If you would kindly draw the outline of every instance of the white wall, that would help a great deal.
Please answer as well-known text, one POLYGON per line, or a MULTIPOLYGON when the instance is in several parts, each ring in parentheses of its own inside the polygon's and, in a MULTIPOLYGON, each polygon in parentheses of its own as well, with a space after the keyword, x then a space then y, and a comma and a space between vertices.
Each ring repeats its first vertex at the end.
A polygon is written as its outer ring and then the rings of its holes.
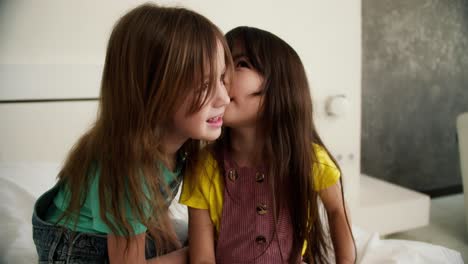
MULTIPOLYGON (((317 124, 322 136, 334 154, 342 157, 340 163, 344 172, 345 184, 352 203, 356 200, 359 186, 360 161, 361 71, 361 0, 253 1, 188 1, 158 1, 170 5, 177 4, 191 8, 205 15, 224 31, 240 25, 254 26, 269 30, 283 38, 293 46, 302 58, 308 73, 315 105, 317 124), (335 117, 326 116, 324 110, 326 97, 342 93, 350 100, 345 116, 335 117)), ((0 100, 44 98, 74 98, 98 96, 100 71, 104 60, 106 43, 113 24, 125 11, 143 1, 99 1, 83 0, 79 1, 49 0, 45 1, 5 0, 0 2, 0 100)), ((95 116, 95 102, 80 103, 19 104, 0 104, 0 162, 61 162, 67 150, 92 121, 95 116)))

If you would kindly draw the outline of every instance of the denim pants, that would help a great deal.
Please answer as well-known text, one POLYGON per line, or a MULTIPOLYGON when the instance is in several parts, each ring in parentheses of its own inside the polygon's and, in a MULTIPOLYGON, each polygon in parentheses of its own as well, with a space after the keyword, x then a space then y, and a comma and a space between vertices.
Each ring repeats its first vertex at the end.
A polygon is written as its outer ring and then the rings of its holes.
MULTIPOLYGON (((109 263, 107 248, 107 234, 101 234, 85 233, 72 231, 64 227, 49 223, 43 220, 49 207, 53 202, 53 200, 58 191, 57 185, 39 198, 35 204, 32 218, 33 234, 33 238, 38 255, 39 264, 51 263, 58 264, 81 264, 86 263, 90 264, 105 263, 109 263)), ((187 238, 187 223, 180 220, 174 220, 174 224, 178 237, 184 245, 187 238)), ((152 258, 156 256, 156 249, 153 240, 147 234, 145 253, 147 259, 152 258)))

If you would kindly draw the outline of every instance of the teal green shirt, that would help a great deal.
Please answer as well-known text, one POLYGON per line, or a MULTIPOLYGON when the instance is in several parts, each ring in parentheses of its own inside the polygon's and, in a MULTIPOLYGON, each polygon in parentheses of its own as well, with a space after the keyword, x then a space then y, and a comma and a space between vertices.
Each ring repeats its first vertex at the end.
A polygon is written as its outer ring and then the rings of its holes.
MULTIPOLYGON (((112 233, 111 229, 103 220, 100 216, 99 197, 99 190, 98 186, 100 174, 98 169, 93 178, 88 191, 85 202, 79 213, 77 222, 75 227, 75 222, 69 221, 68 222, 63 219, 59 222, 58 221, 66 208, 69 200, 69 193, 65 187, 61 187, 54 199, 54 202, 49 209, 45 220, 50 223, 57 224, 79 232, 105 234, 112 233)), ((162 174, 166 182, 174 194, 176 193, 181 181, 182 175, 180 166, 179 165, 175 172, 170 171, 164 166, 162 166, 162 174)), ((127 217, 135 235, 146 232, 147 228, 139 221, 132 216, 130 205, 126 204, 127 217)), ((168 202, 172 202, 173 196, 169 197, 163 190, 160 190, 166 198, 168 202)))

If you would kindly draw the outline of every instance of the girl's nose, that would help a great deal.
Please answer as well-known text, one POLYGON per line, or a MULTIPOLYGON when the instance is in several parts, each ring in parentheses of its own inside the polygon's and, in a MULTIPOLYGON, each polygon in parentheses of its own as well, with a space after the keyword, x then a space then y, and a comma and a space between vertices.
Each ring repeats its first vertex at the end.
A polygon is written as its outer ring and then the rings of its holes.
POLYGON ((228 94, 228 92, 224 84, 220 83, 217 88, 216 95, 216 99, 215 106, 217 107, 221 107, 225 106, 230 103, 230 98, 228 94))

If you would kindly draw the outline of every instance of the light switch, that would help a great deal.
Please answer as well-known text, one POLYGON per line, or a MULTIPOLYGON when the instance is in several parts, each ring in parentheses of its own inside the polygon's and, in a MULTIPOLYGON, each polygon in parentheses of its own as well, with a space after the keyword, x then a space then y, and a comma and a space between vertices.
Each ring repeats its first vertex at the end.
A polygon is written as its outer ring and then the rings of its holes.
POLYGON ((344 94, 340 95, 337 95, 331 96, 327 98, 325 106, 325 110, 328 116, 335 116, 337 117, 344 116, 346 112, 348 109, 349 104, 349 100, 347 98, 344 94))

